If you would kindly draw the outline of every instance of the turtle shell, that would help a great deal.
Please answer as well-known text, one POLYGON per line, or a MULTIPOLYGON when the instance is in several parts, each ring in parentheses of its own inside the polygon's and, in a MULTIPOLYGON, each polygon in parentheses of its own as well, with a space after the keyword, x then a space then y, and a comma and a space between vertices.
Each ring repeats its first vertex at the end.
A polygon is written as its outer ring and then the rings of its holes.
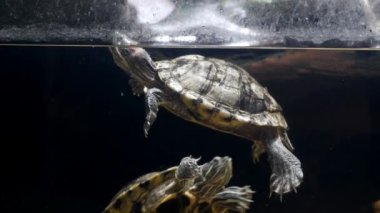
POLYGON ((102 213, 122 213, 141 212, 141 207, 142 203, 146 198, 147 195, 154 189, 162 184, 171 180, 175 178, 175 173, 178 167, 173 167, 159 172, 155 172, 149 173, 140 177, 121 189, 113 198, 110 203, 105 209, 102 213))
POLYGON ((197 120, 207 119, 214 123, 229 126, 233 125, 232 120, 237 126, 240 124, 250 124, 260 126, 267 126, 287 128, 287 124, 281 112, 282 110, 280 106, 268 92, 267 89, 262 86, 243 69, 231 63, 221 60, 213 58, 208 58, 198 55, 187 55, 170 60, 160 61, 156 62, 159 79, 171 90, 179 94, 182 101, 195 115, 197 120))
POLYGON ((202 176, 198 177, 190 188, 184 191, 180 188, 174 187, 176 183, 176 173, 178 166, 172 167, 163 171, 149 173, 140 177, 123 188, 117 193, 102 213, 127 213, 150 212, 172 212, 191 213, 202 212, 219 213, 228 212, 231 210, 236 210, 240 212, 245 212, 249 207, 249 205, 252 201, 252 191, 249 186, 239 187, 224 187, 229 181, 232 176, 232 163, 229 157, 220 158, 216 156, 211 162, 205 163, 202 167, 202 176), (219 167, 220 163, 225 166, 219 167))

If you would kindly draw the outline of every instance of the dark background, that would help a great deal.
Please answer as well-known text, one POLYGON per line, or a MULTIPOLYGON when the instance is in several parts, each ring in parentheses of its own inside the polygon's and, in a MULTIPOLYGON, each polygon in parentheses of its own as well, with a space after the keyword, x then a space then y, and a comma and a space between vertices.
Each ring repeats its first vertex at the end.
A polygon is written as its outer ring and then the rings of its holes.
MULTIPOLYGON (((128 77, 115 66, 110 54, 106 48, 22 47, 0 47, 0 121, 1 125, 0 134, 0 177, 0 212, 101 212, 116 192, 125 184, 143 174, 176 165, 184 155, 201 156, 204 163, 216 155, 233 157, 234 175, 230 185, 251 185, 256 192, 251 208, 253 212, 371 212, 371 202, 379 197, 380 187, 379 160, 380 144, 380 77, 333 76, 316 74, 306 72, 296 78, 281 80, 278 76, 272 80, 268 77, 259 80, 281 104, 290 127, 289 135, 296 149, 295 153, 303 164, 305 179, 297 193, 284 196, 282 204, 275 195, 268 199, 270 170, 264 155, 260 164, 254 165, 251 159, 251 145, 249 141, 221 133, 186 122, 161 109, 148 139, 144 138, 142 129, 145 115, 143 98, 133 96, 128 84, 128 77)), ((276 51, 232 50, 181 50, 169 49, 158 54, 172 57, 190 51, 217 56, 253 52, 257 55, 270 55, 276 51)), ((356 56, 365 58, 377 53, 361 52, 356 56)))

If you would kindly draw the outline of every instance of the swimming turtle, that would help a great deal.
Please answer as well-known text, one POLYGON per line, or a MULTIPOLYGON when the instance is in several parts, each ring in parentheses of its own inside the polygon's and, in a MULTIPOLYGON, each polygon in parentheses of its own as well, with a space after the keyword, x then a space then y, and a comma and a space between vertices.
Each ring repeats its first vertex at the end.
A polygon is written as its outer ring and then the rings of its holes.
MULTIPOLYGON (((146 118, 144 125, 145 137, 156 118, 160 105, 178 116, 192 122, 217 130, 239 136, 253 141, 252 154, 254 162, 258 160, 260 155, 266 151, 268 155, 268 160, 272 170, 270 181, 270 190, 281 195, 296 189, 301 184, 303 177, 303 173, 300 162, 296 156, 292 154, 293 147, 287 135, 287 124, 282 114, 282 108, 268 92, 266 88, 262 87, 258 82, 243 69, 238 66, 223 60, 196 55, 186 55, 171 60, 153 61, 150 56, 143 48, 135 47, 125 47, 117 46, 110 49, 116 64, 130 75, 130 85, 135 95, 145 94, 146 118)), ((122 44, 122 40, 118 44, 122 44)))
POLYGON ((190 157, 184 157, 178 166, 172 167, 163 171, 150 173, 143 176, 137 179, 122 189, 112 200, 103 213, 121 213, 144 212, 174 212, 173 208, 179 210, 175 212, 211 212, 215 213, 232 211, 244 212, 249 208, 253 192, 249 186, 239 187, 233 186, 225 188, 225 186, 229 181, 232 176, 232 167, 231 158, 227 157, 214 157, 213 160, 200 166, 196 165, 198 160, 190 157))

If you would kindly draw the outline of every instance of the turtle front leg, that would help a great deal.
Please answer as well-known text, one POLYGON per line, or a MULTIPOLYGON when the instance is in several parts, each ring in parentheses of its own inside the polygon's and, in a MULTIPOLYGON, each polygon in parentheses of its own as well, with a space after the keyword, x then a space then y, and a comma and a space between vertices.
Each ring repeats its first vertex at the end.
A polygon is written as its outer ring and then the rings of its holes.
POLYGON ((274 131, 269 131, 265 138, 265 148, 267 152, 268 156, 268 160, 272 170, 272 173, 270 179, 270 187, 271 193, 274 192, 281 195, 288 192, 292 191, 296 191, 296 188, 301 184, 303 177, 303 173, 299 159, 290 151, 286 148, 281 140, 280 134, 278 134, 278 130, 272 130, 274 131))
POLYGON ((252 199, 252 193, 256 193, 250 189, 250 186, 239 187, 235 186, 231 186, 226 188, 225 188, 220 192, 218 193, 212 198, 211 203, 212 212, 230 212, 230 210, 234 211, 235 212, 245 212, 249 209, 249 205, 253 202, 252 199))
POLYGON ((157 88, 152 88, 150 89, 144 88, 145 97, 145 101, 146 117, 144 125, 144 131, 145 137, 148 137, 148 135, 150 128, 153 124, 157 117, 157 115, 159 108, 160 103, 162 100, 164 96, 163 91, 157 88))

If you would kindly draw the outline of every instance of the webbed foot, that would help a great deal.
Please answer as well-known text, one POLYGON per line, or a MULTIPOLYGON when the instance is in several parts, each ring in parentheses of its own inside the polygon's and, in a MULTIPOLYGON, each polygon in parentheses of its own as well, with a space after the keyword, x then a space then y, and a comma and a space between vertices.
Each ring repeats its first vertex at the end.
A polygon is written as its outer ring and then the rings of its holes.
POLYGON ((151 126, 152 126, 157 117, 157 115, 159 108, 160 99, 161 99, 163 94, 161 90, 157 88, 152 88, 150 89, 146 89, 144 90, 145 94, 145 103, 146 113, 146 117, 144 125, 144 131, 145 137, 147 137, 151 126))
POLYGON ((300 185, 303 179, 303 172, 301 167, 301 163, 297 157, 290 151, 286 148, 281 140, 281 138, 277 133, 268 137, 265 144, 268 155, 268 160, 272 170, 272 173, 270 179, 270 187, 271 193, 274 192, 282 196, 282 194, 294 191, 296 192, 296 188, 300 185))

